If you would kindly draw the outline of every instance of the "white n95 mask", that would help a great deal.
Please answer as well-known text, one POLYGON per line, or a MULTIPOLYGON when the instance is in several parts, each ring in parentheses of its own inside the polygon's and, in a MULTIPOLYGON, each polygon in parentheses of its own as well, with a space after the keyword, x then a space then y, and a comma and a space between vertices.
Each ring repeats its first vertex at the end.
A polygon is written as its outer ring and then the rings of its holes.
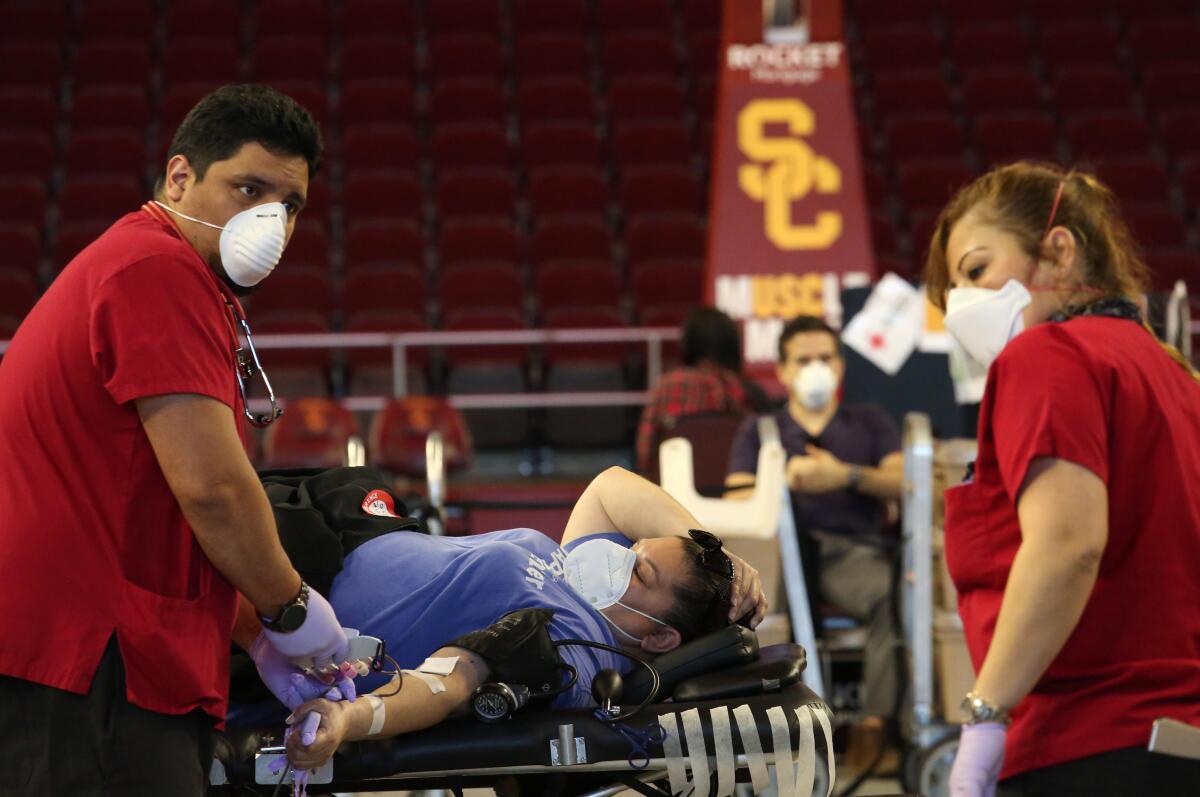
POLYGON ((222 264, 229 278, 237 285, 248 288, 257 285, 271 273, 282 257, 286 240, 287 211, 283 203, 275 202, 262 204, 237 213, 223 226, 189 216, 156 201, 159 206, 171 213, 191 221, 221 230, 219 245, 222 264))
MULTIPOLYGON (((620 600, 628 589, 637 560, 637 555, 633 550, 606 539, 596 539, 581 543, 568 553, 564 562, 564 576, 567 584, 593 608, 599 610, 617 605, 665 626, 669 625, 657 618, 624 604, 620 600)), ((635 643, 642 640, 630 634, 605 617, 611 626, 635 643)))
POLYGON ((808 363, 797 372, 793 382, 793 390, 798 400, 805 409, 815 412, 822 410, 830 403, 837 388, 838 382, 834 368, 820 360, 808 363))
POLYGON ((959 287, 948 290, 945 327, 968 355, 987 369, 1009 342, 1024 330, 1023 310, 1032 303, 1032 296, 1026 287, 1017 279, 1010 279, 1000 290, 971 287, 959 287))

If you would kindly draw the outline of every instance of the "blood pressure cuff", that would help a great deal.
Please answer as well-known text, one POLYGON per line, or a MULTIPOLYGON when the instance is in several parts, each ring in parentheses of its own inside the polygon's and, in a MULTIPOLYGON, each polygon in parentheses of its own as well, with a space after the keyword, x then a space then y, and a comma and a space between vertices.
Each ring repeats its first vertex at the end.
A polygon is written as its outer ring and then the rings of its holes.
POLYGON ((534 697, 557 689, 561 681, 561 660, 549 634, 548 627, 554 615, 553 609, 531 608, 510 612, 486 628, 466 634, 445 644, 474 652, 486 661, 490 670, 489 681, 526 685, 534 697))

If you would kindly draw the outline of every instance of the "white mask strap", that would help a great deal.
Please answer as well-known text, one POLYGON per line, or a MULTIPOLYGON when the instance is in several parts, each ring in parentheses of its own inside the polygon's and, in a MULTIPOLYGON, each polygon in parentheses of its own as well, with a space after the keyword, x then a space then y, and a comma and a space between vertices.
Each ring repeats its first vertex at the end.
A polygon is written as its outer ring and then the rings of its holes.
POLYGON ((198 219, 178 211, 162 203, 157 200, 153 200, 155 204, 167 211, 190 221, 214 228, 220 230, 226 229, 222 226, 198 219))
POLYGON ((618 626, 617 624, 605 615, 603 611, 599 611, 601 615, 611 627, 623 635, 628 639, 636 644, 640 644, 643 638, 636 637, 618 626))

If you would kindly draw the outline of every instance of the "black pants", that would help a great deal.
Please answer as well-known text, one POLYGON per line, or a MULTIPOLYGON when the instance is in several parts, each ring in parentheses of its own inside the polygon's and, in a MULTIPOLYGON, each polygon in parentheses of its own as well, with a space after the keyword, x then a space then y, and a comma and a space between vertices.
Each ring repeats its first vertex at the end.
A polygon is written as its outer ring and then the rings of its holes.
POLYGON ((1200 760, 1187 759, 1150 752, 1143 747, 1132 747, 1113 751, 1023 773, 999 783, 996 797, 1183 797, 1200 794, 1200 760))
POLYGON ((185 715, 168 715, 144 710, 127 702, 124 669, 115 637, 109 641, 88 695, 79 695, 23 680, 0 676, 0 797, 132 797, 168 795, 187 797, 204 797, 212 756, 212 719, 197 710, 185 715))

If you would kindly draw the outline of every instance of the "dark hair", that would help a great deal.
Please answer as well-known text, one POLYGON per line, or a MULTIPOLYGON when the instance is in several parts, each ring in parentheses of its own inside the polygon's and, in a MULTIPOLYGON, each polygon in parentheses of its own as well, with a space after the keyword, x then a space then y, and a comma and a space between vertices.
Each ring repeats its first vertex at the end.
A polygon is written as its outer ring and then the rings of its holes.
POLYGON ((689 538, 680 538, 684 548, 684 559, 687 569, 686 574, 673 583, 675 601, 671 609, 663 614, 662 620, 678 631, 684 643, 729 625, 729 599, 731 584, 729 579, 702 566, 699 558, 704 548, 689 538))
POLYGON ((784 325, 778 340, 778 363, 785 363, 787 358, 786 349, 787 344, 795 335, 814 332, 822 332, 831 336, 840 356, 840 340, 836 331, 822 318, 815 316, 801 315, 793 318, 784 325))
MULTIPOLYGON (((307 161, 310 180, 316 175, 321 165, 323 142, 318 126, 308 111, 291 98, 268 86, 257 84, 224 85, 202 98, 189 112, 176 130, 167 152, 167 160, 177 155, 186 155, 198 181, 202 180, 212 163, 232 158, 245 143, 256 142, 275 154, 303 157, 307 161)), ((161 193, 165 180, 165 171, 156 179, 155 194, 161 193)))
POLYGON ((725 313, 713 307, 704 306, 696 309, 688 316, 683 327, 682 361, 685 366, 694 366, 706 361, 712 362, 732 371, 740 372, 742 367, 741 344, 737 324, 725 313))

